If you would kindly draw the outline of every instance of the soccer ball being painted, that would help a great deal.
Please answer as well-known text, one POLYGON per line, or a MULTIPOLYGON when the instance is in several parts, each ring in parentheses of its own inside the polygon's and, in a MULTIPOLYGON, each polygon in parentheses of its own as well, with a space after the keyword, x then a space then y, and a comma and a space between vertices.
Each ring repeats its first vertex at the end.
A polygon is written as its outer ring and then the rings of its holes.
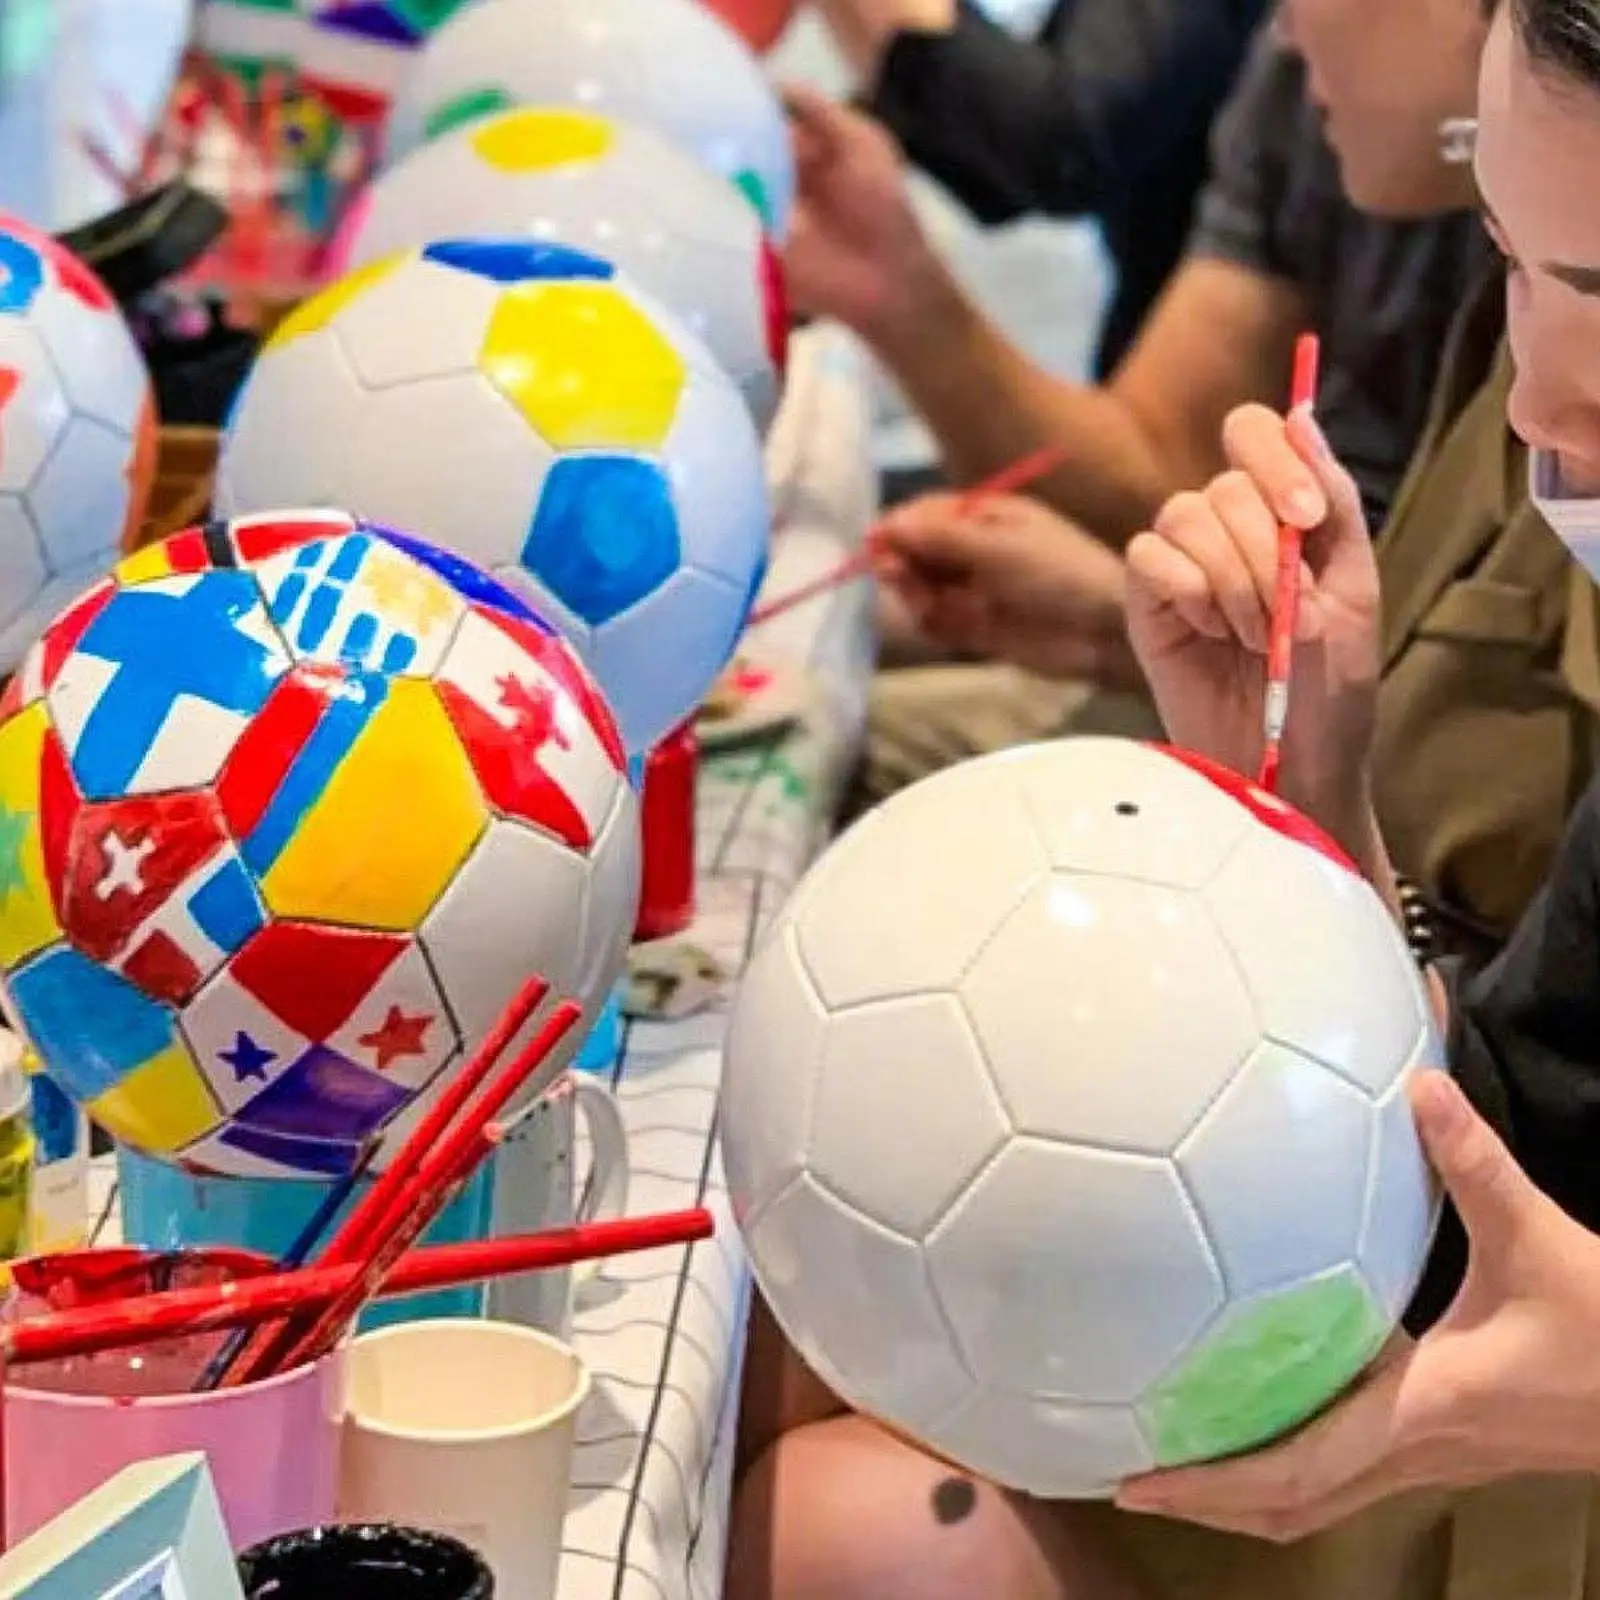
POLYGON ((1409 1072, 1443 1060, 1416 965, 1376 894, 1316 831, 1270 796, 1193 758, 1126 741, 1083 738, 1001 752, 924 780, 871 813, 826 852, 767 930, 736 995, 719 1113, 730 1194, 761 1289, 796 1349, 843 1398, 982 1476, 1045 1497, 1100 1497, 1132 1473, 1251 1448, 1313 1414, 1367 1365, 1403 1312, 1424 1264, 1437 1207, 1403 1088, 1409 1072))
POLYGON ((62 246, 15 219, 0 214, 0 675, 7 674, 58 609, 106 571, 135 534, 145 513, 155 467, 156 423, 149 380, 135 341, 110 294, 88 267, 62 246))
POLYGON ((758 429, 764 433, 776 412, 787 348, 788 319, 781 265, 755 211, 728 183, 654 130, 571 108, 528 107, 493 115, 427 143, 374 180, 354 202, 329 253, 333 271, 450 237, 524 235, 590 252, 611 262, 699 336, 742 392, 758 429))
POLYGON ((697 0, 480 0, 453 15, 413 56, 393 102, 385 135, 391 163, 435 137, 493 113, 525 105, 571 106, 654 128, 735 184, 755 206, 770 234, 781 239, 787 226, 795 185, 791 140, 783 111, 759 61, 737 34, 697 0))
MULTIPOLYGON (((117 1139, 193 1171, 249 1176, 325 1176, 346 1170, 370 1136, 417 1112, 447 1081, 528 976, 539 973, 593 1017, 619 972, 634 923, 639 867, 637 808, 610 713, 568 647, 532 610, 469 564, 407 536, 322 510, 213 523, 175 535, 128 558, 63 612, 32 649, 0 702, 0 973, 13 1014, 57 1082, 117 1139)), ((572 1035, 527 1092, 548 1081, 578 1041, 572 1035)))
POLYGON ((696 708, 727 663, 764 570, 770 524, 761 447, 734 386, 696 339, 604 262, 561 247, 517 239, 440 242, 360 268, 293 312, 265 348, 239 396, 219 454, 216 498, 224 515, 263 511, 282 503, 340 505, 366 517, 412 529, 492 572, 560 626, 600 683, 631 752, 647 749, 696 708))

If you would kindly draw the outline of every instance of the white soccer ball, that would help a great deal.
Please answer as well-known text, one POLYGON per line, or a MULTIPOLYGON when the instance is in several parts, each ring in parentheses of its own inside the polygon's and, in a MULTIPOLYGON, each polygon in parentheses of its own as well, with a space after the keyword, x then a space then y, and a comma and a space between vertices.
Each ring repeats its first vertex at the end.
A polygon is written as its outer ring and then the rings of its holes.
POLYGON ((770 519, 761 446, 736 389, 698 340, 603 260, 526 239, 441 241, 360 268, 298 307, 266 345, 234 406, 219 453, 215 502, 224 516, 267 511, 285 503, 339 505, 367 519, 406 527, 486 568, 558 625, 602 686, 630 751, 644 751, 695 710, 730 658, 765 568, 770 519))
POLYGON ((756 207, 770 233, 783 238, 794 196, 792 145, 784 114, 760 61, 737 34, 698 0, 479 0, 452 15, 416 52, 394 99, 386 132, 386 154, 391 163, 443 133, 493 113, 525 105, 568 105, 640 124, 664 134, 737 186, 756 207))
POLYGON ((708 347, 741 391, 761 432, 776 413, 787 347, 788 320, 781 265, 756 213, 726 182, 661 135, 643 127, 571 108, 528 107, 488 117, 428 143, 375 179, 355 201, 329 253, 335 271, 441 239, 519 234, 601 255, 682 320, 708 347))
POLYGON ((59 609, 109 569, 144 517, 155 468, 156 420, 148 375, 134 339, 109 292, 88 267, 64 247, 15 218, 0 214, 0 676, 13 670, 28 646, 59 609))
POLYGON ((1443 1061, 1419 972, 1377 895, 1308 823, 1253 786, 1157 747, 1089 737, 1000 752, 927 779, 872 812, 828 850, 767 930, 738 991, 726 1055, 720 1123, 729 1189, 760 1287, 792 1344, 841 1397, 984 1477, 1047 1497, 1101 1497, 1132 1473, 1248 1449, 1312 1415, 1367 1365, 1405 1309, 1425 1260, 1437 1207, 1403 1088, 1410 1071, 1443 1061))

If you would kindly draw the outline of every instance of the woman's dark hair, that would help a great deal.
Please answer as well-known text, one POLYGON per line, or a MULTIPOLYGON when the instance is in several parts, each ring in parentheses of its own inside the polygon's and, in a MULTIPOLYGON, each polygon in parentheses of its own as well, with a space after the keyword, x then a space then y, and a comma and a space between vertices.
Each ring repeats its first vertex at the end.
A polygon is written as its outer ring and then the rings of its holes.
POLYGON ((1511 0, 1513 23, 1524 49, 1535 66, 1550 69, 1583 88, 1600 91, 1600 0, 1511 0))

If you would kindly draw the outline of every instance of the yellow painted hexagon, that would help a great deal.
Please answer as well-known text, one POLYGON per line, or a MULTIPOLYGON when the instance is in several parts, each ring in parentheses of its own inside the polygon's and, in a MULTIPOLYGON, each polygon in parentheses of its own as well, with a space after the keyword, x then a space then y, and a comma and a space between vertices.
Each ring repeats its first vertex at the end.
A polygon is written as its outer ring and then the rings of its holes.
POLYGON ((662 446, 675 420, 688 375, 684 360, 651 318, 614 284, 594 281, 529 282, 507 290, 495 304, 480 357, 480 367, 544 440, 559 450, 620 448, 650 451, 662 446))
POLYGON ((483 121, 469 136, 477 155, 488 165, 500 171, 514 174, 549 170, 574 163, 595 160, 607 154, 615 140, 613 125, 602 117, 572 109, 525 106, 483 121))
POLYGON ((407 252, 399 252, 353 269, 320 292, 299 305, 279 323, 263 349, 271 350, 329 326, 344 308, 391 274, 406 258, 407 252))
POLYGON ((17 713, 0 728, 0 967, 11 968, 63 936, 45 873, 39 818, 43 747, 50 725, 46 703, 40 700, 17 713))
POLYGON ((222 1120, 223 1112, 210 1092, 186 1045, 176 1040, 89 1102, 86 1109, 94 1122, 115 1137, 149 1152, 173 1153, 212 1130, 222 1120))
POLYGON ((430 683, 417 679, 396 680, 260 882, 269 909, 281 916, 405 932, 417 927, 469 853, 489 821, 487 810, 466 754, 430 683))

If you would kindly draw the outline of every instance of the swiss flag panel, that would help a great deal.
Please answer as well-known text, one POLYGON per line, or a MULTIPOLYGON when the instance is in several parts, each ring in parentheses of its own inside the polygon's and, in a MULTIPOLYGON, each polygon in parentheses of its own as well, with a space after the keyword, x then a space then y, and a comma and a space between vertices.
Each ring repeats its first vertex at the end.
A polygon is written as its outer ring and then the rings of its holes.
POLYGON ((65 931, 80 949, 101 962, 109 962, 125 947, 137 929, 210 857, 225 847, 226 837, 220 812, 208 792, 177 792, 85 804, 79 812, 71 836, 62 912, 65 931))

